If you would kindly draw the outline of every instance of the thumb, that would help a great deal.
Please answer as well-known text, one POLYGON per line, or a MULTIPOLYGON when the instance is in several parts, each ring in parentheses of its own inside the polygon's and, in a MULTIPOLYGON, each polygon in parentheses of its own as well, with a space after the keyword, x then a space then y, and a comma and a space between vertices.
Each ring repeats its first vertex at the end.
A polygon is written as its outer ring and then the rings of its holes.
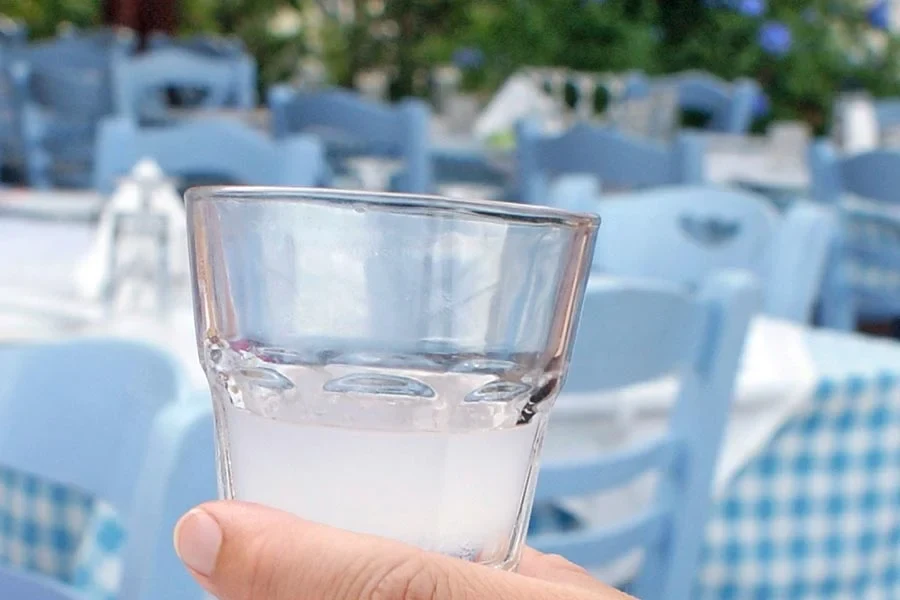
POLYGON ((222 600, 432 600, 458 598, 501 600, 611 600, 624 597, 595 587, 584 589, 571 585, 555 583, 497 570, 420 550, 394 541, 347 532, 307 522, 282 512, 256 505, 234 502, 214 502, 194 509, 182 518, 175 530, 175 543, 178 554, 201 585, 222 600))

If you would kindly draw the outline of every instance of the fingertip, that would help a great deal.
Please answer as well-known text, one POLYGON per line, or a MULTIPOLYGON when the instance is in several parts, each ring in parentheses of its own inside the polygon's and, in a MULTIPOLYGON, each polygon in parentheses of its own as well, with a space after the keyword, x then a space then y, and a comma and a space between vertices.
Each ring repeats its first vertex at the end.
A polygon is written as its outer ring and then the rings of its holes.
POLYGON ((223 535, 221 527, 216 519, 206 510, 202 507, 198 507, 185 514, 177 523, 173 532, 173 540, 176 554, 189 569, 205 577, 210 577, 214 570, 222 544, 223 535))

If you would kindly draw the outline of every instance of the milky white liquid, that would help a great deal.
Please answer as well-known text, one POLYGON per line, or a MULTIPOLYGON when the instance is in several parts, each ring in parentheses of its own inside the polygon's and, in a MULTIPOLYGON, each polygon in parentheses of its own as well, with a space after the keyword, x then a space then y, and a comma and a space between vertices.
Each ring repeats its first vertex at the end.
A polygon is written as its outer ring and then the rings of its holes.
POLYGON ((346 428, 276 421, 228 404, 224 407, 234 497, 279 508, 309 520, 352 531, 388 537, 434 551, 490 564, 499 564, 509 560, 525 498, 536 435, 540 429, 537 421, 515 427, 467 432, 397 432, 346 428))

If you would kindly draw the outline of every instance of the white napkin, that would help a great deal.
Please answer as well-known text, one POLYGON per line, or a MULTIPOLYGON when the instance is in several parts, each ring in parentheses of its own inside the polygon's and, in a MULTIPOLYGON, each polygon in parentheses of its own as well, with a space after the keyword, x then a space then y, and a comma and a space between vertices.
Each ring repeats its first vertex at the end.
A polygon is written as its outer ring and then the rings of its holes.
POLYGON ((473 130, 477 139, 484 141, 496 134, 504 133, 512 129, 518 120, 528 117, 535 117, 544 120, 553 120, 559 116, 559 109, 553 99, 546 94, 530 77, 524 74, 516 74, 509 78, 478 117, 473 130))
MULTIPOLYGON (((149 212, 167 217, 169 232, 169 246, 170 276, 174 279, 185 278, 188 273, 188 265, 185 214, 183 204, 173 184, 167 180, 158 165, 152 160, 144 159, 135 166, 130 177, 122 182, 104 208, 94 242, 91 249, 78 266, 75 274, 78 291, 85 298, 98 300, 111 276, 109 260, 112 249, 114 214, 129 213, 137 214, 141 209, 141 186, 152 182, 153 191, 149 203, 149 212)), ((119 248, 121 255, 126 258, 139 252, 140 248, 119 248)))

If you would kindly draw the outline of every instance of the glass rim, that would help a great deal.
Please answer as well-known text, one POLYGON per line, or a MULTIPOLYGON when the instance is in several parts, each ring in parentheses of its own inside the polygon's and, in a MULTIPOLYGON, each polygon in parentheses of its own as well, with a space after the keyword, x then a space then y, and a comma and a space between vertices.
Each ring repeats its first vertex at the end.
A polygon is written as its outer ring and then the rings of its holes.
POLYGON ((237 201, 249 203, 268 202, 274 200, 303 203, 362 205, 374 207, 393 208, 428 209, 451 215, 473 215, 477 217, 491 217, 522 222, 570 227, 598 227, 601 221, 599 215, 550 207, 502 201, 477 199, 458 199, 445 196, 419 193, 404 193, 307 187, 218 185, 190 187, 185 193, 186 204, 197 202, 237 201))

